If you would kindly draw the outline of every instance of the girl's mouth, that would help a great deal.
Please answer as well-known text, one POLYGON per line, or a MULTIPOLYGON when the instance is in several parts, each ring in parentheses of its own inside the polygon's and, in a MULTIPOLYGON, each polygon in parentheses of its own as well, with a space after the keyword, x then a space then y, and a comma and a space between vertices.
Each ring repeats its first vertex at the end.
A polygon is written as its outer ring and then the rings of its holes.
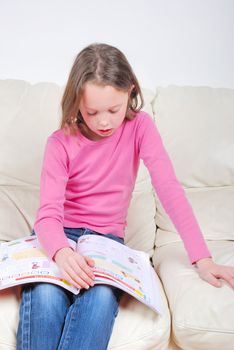
POLYGON ((100 133, 107 134, 111 132, 113 130, 111 129, 106 129, 104 130, 99 130, 100 133))

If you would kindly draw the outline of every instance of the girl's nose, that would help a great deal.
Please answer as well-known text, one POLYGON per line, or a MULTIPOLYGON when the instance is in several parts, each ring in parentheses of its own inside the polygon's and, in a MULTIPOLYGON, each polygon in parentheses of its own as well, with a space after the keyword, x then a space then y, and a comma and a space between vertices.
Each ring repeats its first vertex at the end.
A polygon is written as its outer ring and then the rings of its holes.
POLYGON ((108 125, 108 118, 104 117, 106 118, 100 118, 99 123, 99 125, 104 127, 108 125))

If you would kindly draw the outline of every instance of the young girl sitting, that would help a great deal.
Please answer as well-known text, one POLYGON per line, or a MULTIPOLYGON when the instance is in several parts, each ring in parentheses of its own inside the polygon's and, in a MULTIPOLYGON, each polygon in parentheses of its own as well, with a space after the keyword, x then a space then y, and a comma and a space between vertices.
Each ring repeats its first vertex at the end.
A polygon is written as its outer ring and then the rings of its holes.
POLYGON ((40 203, 33 231, 50 258, 57 263, 64 278, 71 284, 82 289, 79 294, 75 295, 56 285, 44 283, 27 284, 23 287, 20 311, 20 320, 17 335, 17 350, 67 350, 102 350, 107 349, 118 307, 120 292, 117 288, 104 285, 93 285, 94 274, 92 268, 95 264, 91 259, 76 252, 70 247, 67 237, 76 241, 80 236, 88 234, 100 235, 124 243, 127 213, 141 158, 149 171, 155 191, 182 238, 192 264, 196 264, 199 275, 210 284, 218 287, 220 283, 219 278, 223 278, 234 287, 234 268, 216 265, 212 259, 190 205, 187 200, 183 189, 176 178, 172 164, 166 152, 157 129, 151 117, 141 110, 143 106, 143 98, 139 84, 131 67, 123 53, 115 47, 105 44, 93 44, 80 51, 71 70, 62 100, 62 126, 48 137, 45 151, 41 176, 40 193, 40 203))

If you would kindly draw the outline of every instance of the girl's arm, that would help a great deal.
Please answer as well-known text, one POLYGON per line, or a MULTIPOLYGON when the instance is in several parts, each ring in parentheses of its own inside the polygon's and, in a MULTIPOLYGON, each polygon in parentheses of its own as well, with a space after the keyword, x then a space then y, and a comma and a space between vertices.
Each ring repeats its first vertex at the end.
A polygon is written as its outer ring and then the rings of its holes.
POLYGON ((165 149, 160 135, 151 117, 145 114, 142 119, 141 126, 139 132, 139 153, 150 173, 153 186, 163 206, 181 237, 188 254, 191 263, 196 264, 200 276, 209 283, 217 286, 219 282, 217 278, 223 278, 234 287, 234 268, 217 265, 212 261, 211 255, 206 244, 200 228, 194 214, 191 206, 187 199, 183 188, 178 181, 175 174, 172 163, 165 149))
POLYGON ((50 136, 47 142, 43 162, 40 186, 40 205, 37 214, 34 229, 38 237, 40 243, 50 258, 56 261, 61 271, 64 278, 73 285, 78 288, 88 288, 88 286, 93 284, 93 280, 94 276, 92 271, 93 261, 90 259, 82 256, 76 252, 71 248, 68 240, 64 232, 63 225, 64 212, 65 192, 69 176, 69 161, 68 152, 62 142, 55 137, 50 136))
POLYGON ((70 247, 69 242, 64 232, 63 227, 64 212, 65 192, 69 176, 69 160, 68 155, 64 146, 60 140, 53 136, 49 136, 45 149, 42 167, 40 183, 40 202, 35 221, 34 229, 42 246, 48 255, 52 260, 57 250, 66 247, 70 247))

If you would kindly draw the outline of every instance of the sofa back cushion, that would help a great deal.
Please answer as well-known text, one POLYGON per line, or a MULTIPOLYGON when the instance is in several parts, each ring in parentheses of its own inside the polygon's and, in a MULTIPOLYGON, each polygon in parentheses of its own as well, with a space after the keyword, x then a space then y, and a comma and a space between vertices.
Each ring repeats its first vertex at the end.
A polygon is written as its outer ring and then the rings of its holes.
MULTIPOLYGON (((234 240, 234 217, 233 213, 234 193, 234 90, 230 89, 202 87, 184 87, 170 86, 165 88, 158 88, 157 94, 153 104, 153 109, 156 123, 173 164, 177 177, 183 186, 206 239, 215 240, 234 240)), ((157 246, 180 240, 173 225, 157 199, 156 225, 158 225, 157 246)))
MULTIPOLYGON (((60 105, 63 89, 54 83, 40 83, 33 85, 27 82, 18 80, 1 80, 0 85, 0 115, 1 119, 0 140, 1 157, 0 162, 0 241, 8 241, 29 234, 33 226, 37 209, 39 204, 39 185, 42 162, 45 144, 48 136, 59 127, 60 115, 60 105)), ((149 176, 145 167, 141 164, 128 216, 128 227, 126 239, 130 246, 144 250, 152 254, 155 240, 155 224, 154 220, 155 210, 155 203, 149 176)), ((150 103, 154 97, 152 92, 145 90, 144 95, 146 103, 144 109, 152 115, 152 108, 150 103)))

